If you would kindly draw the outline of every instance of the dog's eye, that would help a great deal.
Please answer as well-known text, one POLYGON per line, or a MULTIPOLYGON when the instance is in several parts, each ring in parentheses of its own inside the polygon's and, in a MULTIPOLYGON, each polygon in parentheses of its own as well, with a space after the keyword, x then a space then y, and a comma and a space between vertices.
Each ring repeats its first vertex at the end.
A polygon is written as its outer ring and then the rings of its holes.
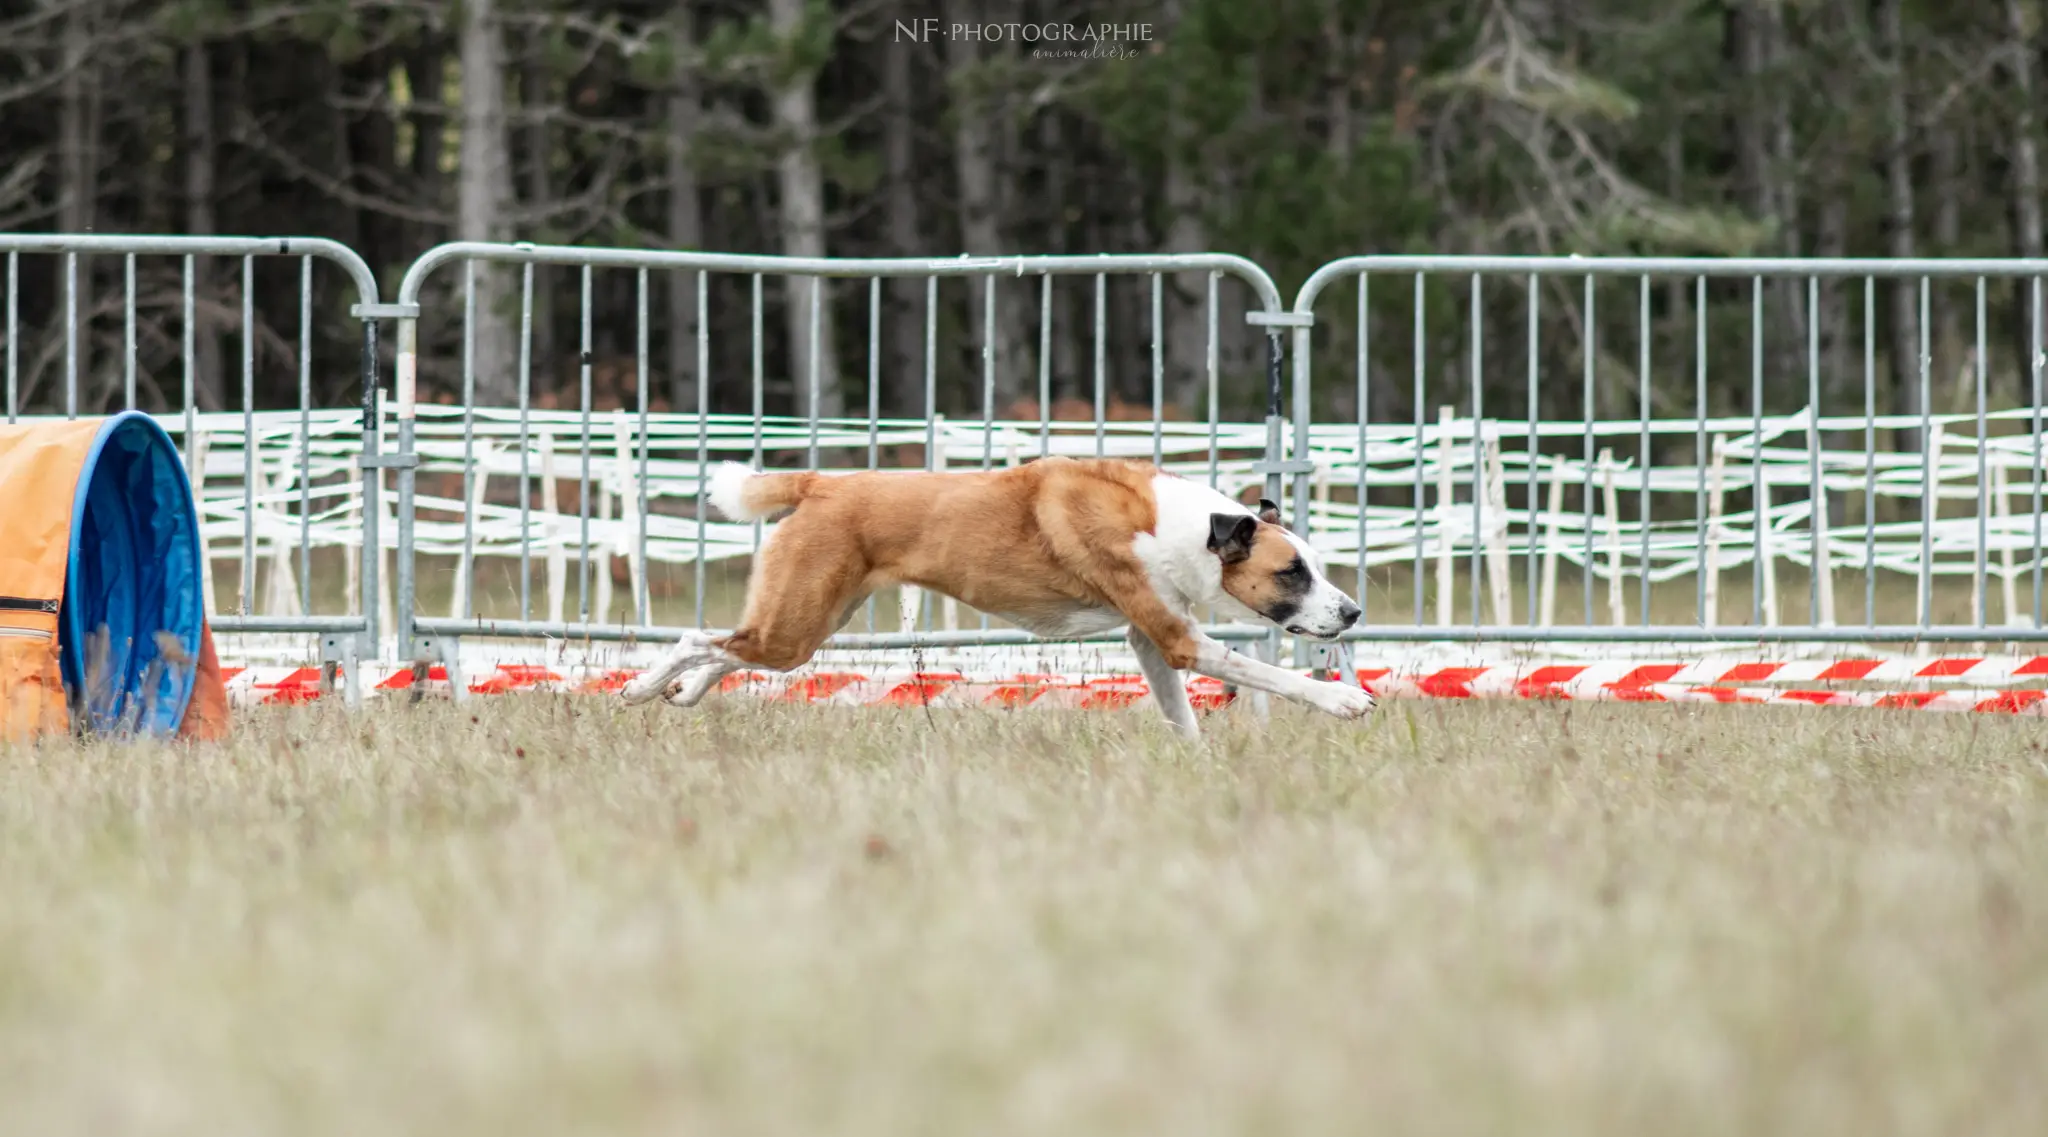
POLYGON ((1305 563, 1300 558, 1296 558, 1291 564, 1277 574, 1283 578, 1299 580, 1308 577, 1309 571, 1305 563))

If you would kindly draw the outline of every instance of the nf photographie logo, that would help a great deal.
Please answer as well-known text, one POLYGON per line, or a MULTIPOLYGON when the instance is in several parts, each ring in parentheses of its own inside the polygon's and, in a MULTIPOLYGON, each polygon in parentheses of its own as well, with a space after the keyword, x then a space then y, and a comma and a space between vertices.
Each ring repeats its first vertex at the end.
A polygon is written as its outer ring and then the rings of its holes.
POLYGON ((949 23, 929 18, 895 22, 895 41, 900 42, 929 43, 935 41, 960 41, 990 43, 1022 43, 1030 46, 1032 58, 1120 58, 1137 54, 1134 44, 1152 42, 1153 26, 1149 23, 1117 24, 1025 23, 949 23))

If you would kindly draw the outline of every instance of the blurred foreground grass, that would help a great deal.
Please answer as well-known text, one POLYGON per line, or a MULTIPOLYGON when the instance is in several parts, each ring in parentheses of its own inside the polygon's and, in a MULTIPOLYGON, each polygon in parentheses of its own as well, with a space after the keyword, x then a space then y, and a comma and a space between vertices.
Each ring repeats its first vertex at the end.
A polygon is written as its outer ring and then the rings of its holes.
POLYGON ((1392 703, 1363 725, 1278 706, 1269 724, 1238 710, 1208 718, 1206 750, 1174 743, 1151 715, 792 708, 724 698, 688 714, 587 699, 535 698, 252 712, 217 750, 69 743, 0 750, 0 1129, 10 1133, 373 1134, 1802 1133, 2048 1133, 2048 755, 2038 720, 1839 710, 1392 703))

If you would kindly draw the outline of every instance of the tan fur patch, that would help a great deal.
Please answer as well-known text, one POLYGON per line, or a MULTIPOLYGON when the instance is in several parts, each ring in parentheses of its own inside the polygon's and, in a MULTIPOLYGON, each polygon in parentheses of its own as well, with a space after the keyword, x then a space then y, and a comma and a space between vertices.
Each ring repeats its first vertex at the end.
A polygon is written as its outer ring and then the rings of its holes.
POLYGON ((1293 589, 1277 575, 1291 566, 1298 554, 1293 544, 1288 541, 1278 526, 1261 522, 1256 531, 1249 556, 1237 563, 1224 565, 1221 585, 1227 593, 1254 611, 1264 614, 1295 598, 1293 589))

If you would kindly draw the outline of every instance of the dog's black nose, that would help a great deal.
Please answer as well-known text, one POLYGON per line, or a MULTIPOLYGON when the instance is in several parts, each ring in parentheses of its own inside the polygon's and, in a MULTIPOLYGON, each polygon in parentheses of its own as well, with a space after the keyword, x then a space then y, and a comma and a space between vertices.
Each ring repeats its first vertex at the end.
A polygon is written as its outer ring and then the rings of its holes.
POLYGON ((1349 628, 1356 623, 1361 614, 1360 606, 1347 601, 1342 604, 1338 612, 1339 617, 1344 627, 1349 628))

